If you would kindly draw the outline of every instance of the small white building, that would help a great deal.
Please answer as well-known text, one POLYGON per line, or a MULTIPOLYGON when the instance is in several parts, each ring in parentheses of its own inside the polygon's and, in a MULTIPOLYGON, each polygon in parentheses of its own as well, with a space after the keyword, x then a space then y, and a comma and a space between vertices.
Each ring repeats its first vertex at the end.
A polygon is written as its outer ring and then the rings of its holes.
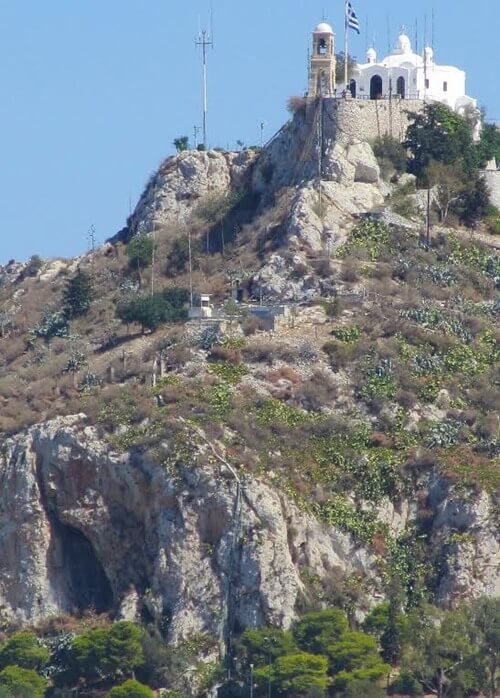
POLYGON ((198 306, 194 306, 189 309, 188 316, 191 319, 195 319, 199 318, 204 319, 210 319, 213 317, 213 313, 214 309, 211 303, 209 294, 200 294, 200 303, 198 306))
MULTIPOLYGON (((453 66, 438 65, 434 61, 434 54, 432 48, 426 47, 421 56, 413 52, 410 40, 403 29, 392 52, 382 60, 378 62, 375 48, 367 50, 366 63, 358 64, 349 85, 351 96, 360 99, 386 99, 392 97, 404 99, 417 99, 442 103, 459 113, 463 113, 467 107, 476 108, 476 100, 466 95, 466 76, 465 72, 453 66)), ((337 93, 345 90, 345 85, 338 85, 337 93)))

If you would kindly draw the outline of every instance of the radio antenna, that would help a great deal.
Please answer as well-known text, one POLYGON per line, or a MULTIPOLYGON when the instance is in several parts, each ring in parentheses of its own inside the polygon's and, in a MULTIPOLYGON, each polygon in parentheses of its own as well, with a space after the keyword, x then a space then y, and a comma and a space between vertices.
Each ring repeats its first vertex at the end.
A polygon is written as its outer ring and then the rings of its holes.
POLYGON ((208 97, 207 72, 207 48, 214 46, 213 39, 213 34, 205 29, 202 29, 199 34, 197 39, 195 41, 195 45, 202 48, 203 92, 203 120, 202 125, 204 150, 208 150, 207 129, 208 97))

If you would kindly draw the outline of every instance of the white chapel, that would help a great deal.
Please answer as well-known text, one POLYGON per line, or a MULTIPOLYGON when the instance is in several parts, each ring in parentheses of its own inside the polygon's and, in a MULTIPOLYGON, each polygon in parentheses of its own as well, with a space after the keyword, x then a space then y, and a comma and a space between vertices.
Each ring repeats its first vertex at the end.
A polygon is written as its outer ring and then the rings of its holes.
MULTIPOLYGON (((413 52, 411 42, 403 29, 392 52, 381 61, 377 60, 377 54, 374 48, 368 49, 365 63, 357 64, 349 86, 352 97, 376 99, 394 97, 405 99, 415 99, 442 102, 458 113, 462 113, 468 107, 476 108, 477 104, 476 100, 466 95, 466 76, 464 71, 454 66, 437 65, 434 60, 433 48, 425 47, 422 56, 413 52)), ((339 85, 338 90, 343 91, 346 87, 339 85)))

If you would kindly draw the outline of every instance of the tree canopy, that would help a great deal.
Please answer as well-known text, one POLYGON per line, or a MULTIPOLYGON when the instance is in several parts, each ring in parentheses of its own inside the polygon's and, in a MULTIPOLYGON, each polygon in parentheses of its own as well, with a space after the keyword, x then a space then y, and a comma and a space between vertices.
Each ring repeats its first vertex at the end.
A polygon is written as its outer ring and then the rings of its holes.
POLYGON ((30 632, 25 631, 16 633, 10 637, 0 650, 0 668, 2 669, 9 665, 16 665, 22 668, 34 670, 40 669, 49 659, 50 653, 45 647, 41 645, 36 636, 30 632))
POLYGON ((78 268, 76 275, 71 279, 67 283, 63 293, 63 306, 65 316, 70 319, 84 315, 88 312, 95 297, 95 292, 91 277, 92 276, 78 268))
POLYGON ((470 122, 444 105, 439 103, 426 104, 422 113, 413 114, 412 122, 407 129, 406 138, 404 145, 409 151, 410 155, 408 166, 409 171, 416 175, 418 183, 426 185, 427 169, 432 160, 449 165, 460 161, 464 173, 471 174, 478 165, 478 156, 473 140, 473 131, 470 122))
POLYGON ((73 675, 85 678, 90 683, 120 676, 131 676, 135 668, 141 665, 144 659, 141 641, 142 633, 140 629, 132 623, 127 621, 120 621, 107 628, 100 628, 92 629, 75 638, 70 649, 70 662, 73 668, 73 675))
POLYGON ((120 303, 116 306, 116 316, 123 322, 127 324, 136 323, 141 325, 143 329, 155 330, 162 324, 184 320, 188 316, 185 306, 189 297, 188 290, 180 288, 170 288, 152 295, 141 295, 120 303))
POLYGON ((108 694, 108 698, 153 698, 154 694, 152 690, 147 686, 133 679, 129 679, 120 685, 113 688, 108 694))
POLYGON ((4 695, 9 698, 43 698, 47 685, 47 680, 31 669, 26 669, 15 665, 11 665, 4 668, 0 673, 0 696, 2 695, 2 691, 6 691, 4 695))
POLYGON ((326 609, 321 611, 306 613, 296 625, 293 632, 299 646, 306 651, 314 653, 326 653, 331 645, 339 640, 348 630, 348 622, 345 613, 339 609, 326 609))
POLYGON ((145 235, 136 235, 129 242, 126 249, 126 253, 129 259, 131 267, 139 270, 147 267, 151 265, 153 259, 154 241, 151 236, 145 235))

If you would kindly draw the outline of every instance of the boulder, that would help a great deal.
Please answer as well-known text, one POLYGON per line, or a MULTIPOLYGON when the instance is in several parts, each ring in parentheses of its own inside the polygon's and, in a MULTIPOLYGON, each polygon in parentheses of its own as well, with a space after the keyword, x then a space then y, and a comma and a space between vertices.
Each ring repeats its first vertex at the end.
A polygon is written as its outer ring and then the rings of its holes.
POLYGON ((378 182, 380 175, 380 168, 370 145, 366 141, 354 144, 349 144, 347 152, 347 160, 354 168, 354 181, 364 183, 374 184, 378 182))
POLYGON ((323 161, 323 179, 341 184, 347 186, 355 181, 356 166, 347 159, 345 147, 338 142, 334 142, 326 151, 323 161))

